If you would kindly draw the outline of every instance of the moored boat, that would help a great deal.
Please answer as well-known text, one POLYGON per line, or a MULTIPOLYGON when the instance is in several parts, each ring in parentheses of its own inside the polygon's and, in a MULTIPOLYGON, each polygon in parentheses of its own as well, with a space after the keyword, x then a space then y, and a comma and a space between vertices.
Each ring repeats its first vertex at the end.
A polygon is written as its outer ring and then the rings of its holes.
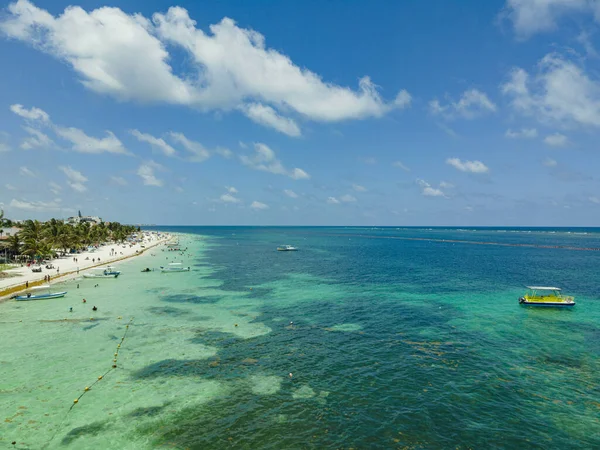
POLYGON ((167 266, 161 266, 160 268, 161 272, 186 272, 191 270, 190 266, 186 267, 180 262, 173 262, 175 263, 171 263, 167 266))
POLYGON ((296 251, 299 249, 290 245, 282 245, 284 246, 277 247, 277 251, 296 251))
POLYGON ((562 295, 560 288, 555 287, 533 286, 527 286, 528 290, 525 295, 519 298, 519 303, 526 306, 549 307, 573 307, 575 304, 574 297, 562 295))
POLYGON ((25 295, 20 295, 15 297, 15 300, 19 301, 34 300, 38 300, 58 298, 64 297, 67 293, 66 291, 58 292, 51 292, 51 285, 43 285, 41 286, 31 287, 25 295), (41 292, 45 290, 47 292, 41 292))
POLYGON ((122 273, 109 266, 105 268, 95 268, 96 272, 87 273, 83 274, 83 277, 88 278, 116 278, 122 273))

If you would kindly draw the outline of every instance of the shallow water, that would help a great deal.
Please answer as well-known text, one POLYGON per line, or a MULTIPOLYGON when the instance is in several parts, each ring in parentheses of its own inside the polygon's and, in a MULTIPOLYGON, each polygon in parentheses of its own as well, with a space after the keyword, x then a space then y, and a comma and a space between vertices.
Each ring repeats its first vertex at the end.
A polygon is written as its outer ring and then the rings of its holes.
POLYGON ((64 299, 33 302, 10 302, 0 305, 0 412, 0 445, 17 441, 16 448, 131 449, 158 448, 218 449, 223 448, 600 448, 600 301, 596 284, 600 255, 597 251, 475 245, 464 241, 588 248, 600 248, 598 230, 573 230, 237 228, 183 228, 182 242, 189 247, 185 256, 157 249, 119 265, 124 274, 116 280, 77 280, 64 284, 70 294, 64 299), (523 284, 557 284, 576 297, 577 305, 572 311, 530 309, 516 304, 523 284), (140 273, 143 267, 159 268, 168 258, 194 267, 190 273, 140 273), (275 246, 288 243, 301 247, 294 253, 275 252, 275 246))

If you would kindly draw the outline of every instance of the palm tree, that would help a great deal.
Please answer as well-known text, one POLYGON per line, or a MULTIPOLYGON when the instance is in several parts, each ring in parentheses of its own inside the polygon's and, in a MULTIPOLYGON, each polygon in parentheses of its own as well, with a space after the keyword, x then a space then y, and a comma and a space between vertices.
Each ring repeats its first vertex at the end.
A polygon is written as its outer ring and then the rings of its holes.
POLYGON ((21 246, 21 240, 20 235, 21 234, 17 233, 8 237, 6 240, 7 247, 10 252, 15 255, 16 255, 20 254, 21 246))
POLYGON ((24 249, 23 253, 32 257, 39 256, 44 244, 44 232, 43 225, 39 221, 27 220, 23 229, 20 234, 24 244, 24 249))

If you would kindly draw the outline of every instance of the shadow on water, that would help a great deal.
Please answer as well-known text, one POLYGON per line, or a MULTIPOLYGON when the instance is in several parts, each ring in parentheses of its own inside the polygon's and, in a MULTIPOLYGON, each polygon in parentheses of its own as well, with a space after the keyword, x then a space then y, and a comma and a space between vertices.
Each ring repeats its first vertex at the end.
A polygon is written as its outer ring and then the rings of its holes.
POLYGON ((213 304, 218 302, 223 299, 223 296, 202 296, 182 294, 180 295, 175 294, 173 295, 169 295, 161 296, 160 299, 162 301, 172 303, 185 303, 208 304, 213 304))
POLYGON ((75 428, 69 431, 66 435, 62 440, 62 444, 66 445, 71 443, 75 440, 82 437, 89 436, 96 436, 107 428, 108 424, 107 422, 93 422, 91 424, 75 428))
POLYGON ((190 314, 190 312, 185 310, 180 309, 166 306, 167 307, 150 307, 146 309, 153 314, 160 315, 167 315, 176 317, 190 314))

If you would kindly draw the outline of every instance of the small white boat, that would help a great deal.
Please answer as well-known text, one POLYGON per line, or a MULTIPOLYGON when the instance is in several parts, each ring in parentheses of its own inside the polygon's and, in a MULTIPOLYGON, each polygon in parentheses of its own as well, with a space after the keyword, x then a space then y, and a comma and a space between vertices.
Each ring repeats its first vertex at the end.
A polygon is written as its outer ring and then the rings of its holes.
POLYGON ((575 303, 573 296, 565 296, 561 294, 561 289, 556 287, 527 286, 528 292, 518 300, 521 305, 543 307, 573 307, 575 303))
POLYGON ((191 270, 190 266, 186 267, 180 262, 174 262, 165 267, 163 266, 160 267, 161 272, 186 272, 191 270))
POLYGON ((64 297, 67 293, 66 291, 60 292, 51 292, 51 285, 43 285, 29 288, 27 294, 23 295, 16 296, 15 300, 19 301, 36 300, 59 298, 64 297), (46 292, 39 292, 41 291, 48 291, 46 292))
POLYGON ((116 278, 122 273, 118 271, 111 267, 107 267, 105 268, 96 268, 92 269, 97 271, 95 272, 87 273, 83 274, 83 278, 116 278))
POLYGON ((290 245, 282 245, 284 246, 277 247, 277 251, 296 251, 299 249, 290 245))

